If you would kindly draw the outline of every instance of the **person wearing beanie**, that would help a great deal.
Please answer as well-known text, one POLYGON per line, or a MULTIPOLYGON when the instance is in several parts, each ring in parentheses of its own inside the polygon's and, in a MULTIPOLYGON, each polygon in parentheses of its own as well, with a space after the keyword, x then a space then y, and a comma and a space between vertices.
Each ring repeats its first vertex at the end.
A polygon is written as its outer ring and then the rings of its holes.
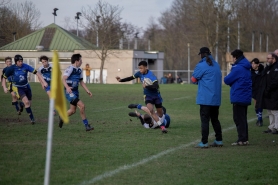
POLYGON ((249 144, 248 137, 248 133, 247 112, 248 106, 251 105, 252 95, 252 88, 251 69, 251 65, 249 61, 243 56, 243 51, 237 49, 230 53, 232 54, 234 64, 233 64, 230 72, 224 79, 225 84, 230 85, 230 100, 233 107, 233 119, 237 129, 238 137, 236 141, 232 145, 244 146, 249 144))
POLYGON ((222 79, 222 75, 219 64, 214 60, 208 47, 201 47, 199 54, 201 58, 200 62, 196 66, 192 75, 191 80, 194 83, 198 85, 198 90, 196 100, 196 104, 200 105, 201 130, 202 134, 202 138, 200 143, 195 147, 200 148, 208 148, 209 124, 210 120, 211 121, 213 128, 215 132, 215 138, 214 142, 209 146, 215 147, 219 147, 223 146, 222 135, 222 131, 220 122, 218 118, 219 112, 219 108, 221 104, 221 95, 222 79))

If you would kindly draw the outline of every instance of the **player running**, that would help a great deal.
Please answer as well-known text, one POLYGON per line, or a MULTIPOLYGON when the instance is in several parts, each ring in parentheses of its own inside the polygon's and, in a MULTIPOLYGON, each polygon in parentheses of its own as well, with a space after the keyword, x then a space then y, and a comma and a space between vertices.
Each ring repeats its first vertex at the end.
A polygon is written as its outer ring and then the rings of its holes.
MULTIPOLYGON (((62 79, 65 89, 66 97, 67 99, 70 103, 70 108, 68 111, 68 116, 72 115, 76 112, 77 106, 80 110, 80 114, 86 131, 94 130, 94 127, 91 127, 86 117, 85 112, 85 106, 83 102, 79 99, 79 92, 78 88, 79 84, 83 87, 89 96, 92 97, 92 94, 88 89, 86 85, 83 81, 83 75, 82 70, 80 67, 82 64, 82 56, 79 54, 73 54, 71 58, 71 63, 72 65, 70 66, 64 71, 62 79)), ((63 120, 61 119, 60 118, 59 127, 62 128, 63 124, 63 120)))
POLYGON ((35 120, 32 112, 31 107, 32 94, 30 86, 28 82, 28 77, 27 79, 28 72, 30 72, 37 75, 40 81, 44 87, 45 87, 49 86, 47 84, 39 73, 31 66, 27 64, 23 63, 23 57, 20 55, 15 55, 14 59, 15 63, 16 64, 12 65, 8 68, 7 69, 3 75, 3 79, 2 84, 4 88, 5 93, 9 92, 6 86, 6 80, 10 77, 12 77, 14 85, 15 86, 17 87, 18 91, 18 93, 21 99, 25 106, 26 111, 28 114, 30 118, 32 126, 34 123, 35 125, 35 120))
MULTIPOLYGON (((160 127, 156 121, 151 117, 151 114, 148 108, 139 104, 131 104, 127 107, 132 108, 134 108, 135 107, 140 110, 143 110, 146 114, 143 115, 138 112, 135 109, 135 112, 131 112, 130 111, 129 116, 134 117, 136 117, 140 119, 142 125, 146 128, 150 128, 155 129, 160 127)), ((166 115, 166 109, 163 107, 162 107, 165 117, 164 121, 162 123, 163 127, 164 125, 166 129, 167 128, 170 126, 170 117, 167 113, 166 115)), ((167 134, 167 131, 166 132, 167 134)))
MULTIPOLYGON (((4 92, 7 91, 9 91, 12 97, 12 105, 14 105, 16 110, 19 116, 20 115, 21 115, 22 110, 23 112, 24 104, 20 101, 18 100, 20 99, 19 97, 17 87, 13 86, 12 77, 11 75, 6 81, 7 81, 7 85, 8 89, 4 89, 4 86, 2 85, 4 92)), ((12 58, 10 57, 6 57, 5 60, 6 67, 3 69, 1 77, 1 81, 3 81, 3 75, 6 71, 12 64, 12 58)))
MULTIPOLYGON (((48 95, 50 99, 50 92, 51 86, 50 88, 51 78, 52 66, 53 65, 49 64, 49 58, 46 56, 41 56, 39 60, 41 61, 42 65, 38 70, 38 73, 40 73, 44 79, 45 81, 48 85, 47 87, 43 87, 47 94, 48 94, 48 95)), ((54 109, 54 114, 55 116, 56 112, 54 109)))
POLYGON ((147 63, 146 61, 142 61, 138 63, 139 71, 132 76, 122 79, 121 78, 117 76, 116 79, 120 82, 125 82, 130 81, 136 78, 140 78, 140 80, 142 83, 143 89, 144 91, 145 103, 150 112, 151 116, 160 127, 163 133, 167 133, 166 127, 162 125, 163 119, 162 101, 163 101, 161 96, 160 94, 158 82, 157 78, 147 67, 147 63), (156 107, 157 115, 154 110, 154 106, 156 107))

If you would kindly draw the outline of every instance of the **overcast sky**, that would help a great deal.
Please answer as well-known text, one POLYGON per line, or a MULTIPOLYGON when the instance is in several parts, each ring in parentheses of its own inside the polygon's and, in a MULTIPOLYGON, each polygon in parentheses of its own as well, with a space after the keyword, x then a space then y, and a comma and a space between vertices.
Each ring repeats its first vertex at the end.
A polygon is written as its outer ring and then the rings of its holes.
MULTIPOLYGON (((146 28, 148 23, 151 16, 157 20, 158 16, 159 18, 162 12, 170 7, 173 1, 174 0, 103 0, 103 2, 106 2, 112 5, 118 5, 124 8, 121 15, 124 22, 132 23, 134 25, 139 27, 146 28)), ((65 17, 70 17, 74 19, 76 12, 81 11, 81 8, 89 5, 94 8, 94 4, 99 0, 27 0, 33 2, 40 11, 41 13, 40 19, 43 27, 48 25, 54 22, 54 19, 52 13, 54 8, 58 8, 57 15, 55 21, 59 26, 64 27, 65 23, 65 17)), ((20 2, 25 2, 25 0, 11 0, 12 3, 20 2)))

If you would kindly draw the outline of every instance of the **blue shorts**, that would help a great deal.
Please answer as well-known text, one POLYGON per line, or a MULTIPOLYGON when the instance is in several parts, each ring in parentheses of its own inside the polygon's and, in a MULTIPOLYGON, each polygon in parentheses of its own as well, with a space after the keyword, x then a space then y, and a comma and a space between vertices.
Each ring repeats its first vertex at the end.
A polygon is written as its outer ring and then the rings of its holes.
POLYGON ((32 100, 32 94, 31 89, 29 84, 23 87, 17 87, 19 96, 21 99, 25 96, 29 99, 27 100, 32 100))
POLYGON ((146 95, 144 96, 145 102, 145 104, 152 103, 150 104, 157 105, 162 105, 163 100, 160 94, 156 94, 158 95, 146 95))
POLYGON ((51 87, 48 85, 49 86, 45 87, 45 91, 47 92, 50 91, 51 87))
POLYGON ((75 101, 73 100, 79 99, 79 92, 77 91, 72 91, 72 93, 70 94, 66 92, 66 91, 65 89, 66 98, 70 103, 73 102, 75 101))

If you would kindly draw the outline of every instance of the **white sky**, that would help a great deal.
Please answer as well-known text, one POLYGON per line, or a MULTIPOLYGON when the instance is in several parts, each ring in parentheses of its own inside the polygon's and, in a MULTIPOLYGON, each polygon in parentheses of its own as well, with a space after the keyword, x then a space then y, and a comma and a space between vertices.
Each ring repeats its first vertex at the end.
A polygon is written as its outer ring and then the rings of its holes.
MULTIPOLYGON (((163 11, 171 7, 173 0, 103 0, 103 2, 106 2, 112 5, 119 5, 119 7, 124 7, 121 15, 122 21, 127 22, 139 27, 146 28, 149 21, 150 17, 154 17, 156 21, 163 11)), ((57 15, 55 19, 56 24, 64 28, 65 22, 64 23, 65 17, 70 17, 73 21, 77 11, 78 12, 82 10, 80 9, 89 5, 94 8, 94 4, 99 0, 27 0, 28 1, 32 1, 41 12, 40 20, 43 27, 48 25, 54 22, 54 17, 52 14, 54 8, 58 8, 57 15)), ((25 0, 11 0, 12 3, 17 3, 17 2, 21 3, 27 1, 25 0)))

